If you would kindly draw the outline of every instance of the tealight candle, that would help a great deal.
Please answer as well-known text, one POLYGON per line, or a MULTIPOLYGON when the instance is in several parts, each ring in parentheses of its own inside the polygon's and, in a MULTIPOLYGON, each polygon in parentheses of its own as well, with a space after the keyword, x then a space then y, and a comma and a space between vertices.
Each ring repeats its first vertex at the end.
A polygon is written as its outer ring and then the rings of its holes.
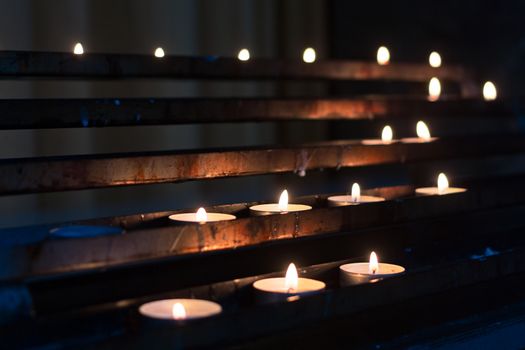
POLYGON ((327 201, 329 206, 338 206, 355 205, 363 203, 367 203, 384 201, 385 199, 381 197, 361 195, 360 187, 358 183, 353 183, 351 190, 351 195, 346 195, 332 196, 328 197, 327 201))
POLYGON ((378 48, 376 57, 378 65, 387 65, 389 64, 390 56, 389 49, 384 46, 382 46, 378 48))
POLYGON ((438 139, 437 137, 431 137, 430 131, 428 127, 425 122, 421 121, 418 121, 416 125, 416 133, 418 137, 416 138, 404 138, 400 140, 404 143, 423 143, 430 142, 434 141, 438 139))
POLYGON ((428 99, 431 101, 436 101, 439 99, 441 92, 441 85, 439 79, 435 77, 432 77, 430 81, 428 87, 428 99))
POLYGON ((74 45, 73 53, 76 55, 81 55, 85 52, 84 51, 83 47, 81 43, 76 43, 75 47, 74 45))
POLYGON ((381 138, 382 139, 374 139, 362 140, 362 144, 367 145, 380 145, 382 144, 387 145, 392 143, 397 142, 397 140, 393 140, 393 129, 388 125, 387 125, 382 129, 381 138))
POLYGON ((496 99, 497 97, 497 91, 495 85, 490 81, 486 81, 483 87, 483 94, 485 101, 492 101, 496 99))
POLYGON ((461 188, 449 187, 449 181, 444 173, 439 173, 437 181, 437 187, 430 187, 418 188, 414 191, 418 194, 425 195, 444 195, 448 194, 465 192, 466 190, 465 188, 461 188))
POLYGON ((340 266, 340 279, 341 285, 346 286, 371 282, 401 274, 405 271, 404 267, 397 265, 385 263, 379 263, 376 253, 372 252, 368 263, 366 262, 353 263, 345 264, 340 266))
POLYGON ((182 321, 199 319, 213 316, 222 312, 222 307, 218 304, 212 301, 197 299, 165 299, 146 303, 140 306, 139 313, 144 316, 150 318, 161 320, 182 321))
POLYGON ((292 262, 288 267, 285 277, 268 278, 255 281, 253 287, 257 293, 257 300, 262 303, 269 302, 286 300, 288 297, 295 296, 303 296, 313 294, 323 290, 326 286, 324 282, 307 278, 299 278, 297 270, 294 264, 292 262))
POLYGON ((253 214, 258 216, 276 214, 283 214, 293 212, 305 211, 313 208, 309 205, 297 204, 289 204, 288 197, 288 193, 285 189, 281 194, 280 198, 278 203, 264 204, 251 206, 250 210, 253 214))
POLYGON ((243 61, 248 61, 250 58, 250 53, 248 49, 244 48, 245 49, 241 49, 238 54, 238 60, 243 61))
POLYGON ((163 58, 165 55, 165 53, 162 47, 158 47, 158 49, 157 47, 154 53, 154 56, 158 58, 163 58))
POLYGON ((314 49, 310 47, 308 48, 306 48, 303 53, 303 61, 306 63, 311 63, 315 62, 316 58, 316 53, 314 49))
POLYGON ((199 223, 203 224, 208 222, 212 222, 232 220, 236 219, 236 216, 230 214, 218 213, 212 213, 214 212, 207 213, 205 209, 201 207, 197 211, 196 213, 182 213, 170 215, 169 219, 176 221, 183 222, 188 222, 199 223))
POLYGON ((429 58, 429 63, 431 67, 436 68, 440 67, 442 63, 442 61, 441 57, 439 53, 435 51, 434 51, 430 53, 429 58))

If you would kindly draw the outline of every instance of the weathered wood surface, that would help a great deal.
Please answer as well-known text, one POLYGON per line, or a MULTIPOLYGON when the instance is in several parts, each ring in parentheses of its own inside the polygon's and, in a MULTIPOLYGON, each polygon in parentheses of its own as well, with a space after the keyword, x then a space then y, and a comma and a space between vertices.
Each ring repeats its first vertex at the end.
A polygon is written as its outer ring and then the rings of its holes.
POLYGON ((437 117, 446 118, 506 118, 516 116, 523 108, 518 104, 503 100, 488 103, 480 100, 469 99, 463 100, 443 100, 434 102, 413 98, 390 98, 371 97, 358 99, 312 99, 226 98, 178 98, 171 99, 161 98, 139 99, 66 99, 0 100, 0 129, 63 128, 162 125, 169 124, 202 123, 287 121, 302 120, 371 120, 375 119, 394 120, 408 118, 429 119, 437 117))
POLYGON ((441 139, 431 143, 395 143, 388 145, 363 145, 357 141, 336 141, 285 148, 274 147, 213 150, 179 151, 93 155, 0 160, 0 194, 4 195, 43 192, 47 192, 174 182, 237 176, 292 172, 302 175, 307 170, 401 163, 405 164, 415 162, 497 155, 516 154, 525 151, 525 139, 520 135, 492 135, 490 136, 441 139))
POLYGON ((397 63, 381 66, 374 62, 342 61, 318 61, 309 65, 300 61, 286 61, 274 59, 253 59, 247 62, 241 62, 234 58, 210 56, 195 57, 169 56, 157 58, 152 55, 133 55, 88 53, 81 55, 75 55, 71 53, 12 51, 0 51, 0 77, 7 78, 77 78, 88 79, 157 78, 228 79, 284 79, 383 80, 426 81, 435 76, 445 80, 462 81, 469 78, 469 74, 460 66, 449 65, 436 69, 425 64, 397 63))

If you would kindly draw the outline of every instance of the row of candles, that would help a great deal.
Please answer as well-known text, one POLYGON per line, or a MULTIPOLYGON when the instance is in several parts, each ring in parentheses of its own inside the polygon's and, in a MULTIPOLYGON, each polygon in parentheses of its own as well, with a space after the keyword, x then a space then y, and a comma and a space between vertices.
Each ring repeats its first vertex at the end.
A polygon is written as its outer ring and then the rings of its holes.
MULTIPOLYGON (((437 101, 441 93, 441 83, 437 77, 432 77, 429 82, 428 88, 429 98, 430 101, 437 101)), ((490 101, 497 99, 497 92, 495 84, 491 80, 484 83, 482 92, 485 100, 490 101)), ((390 52, 385 46, 381 46, 377 51, 377 63, 380 65, 388 65, 390 61, 390 52)), ((429 65, 432 67, 437 68, 442 65, 442 60, 441 56, 438 52, 434 51, 429 54, 429 65)), ((316 59, 316 51, 310 47, 304 50, 303 55, 303 61, 306 63, 313 63, 316 59)), ((240 50, 237 57, 241 61, 245 62, 250 60, 250 53, 248 49, 245 48, 240 50)), ((84 49, 82 43, 78 43, 74 46, 73 53, 79 55, 84 54, 84 49)), ((163 47, 158 47, 154 52, 154 56, 158 58, 163 58, 165 54, 163 47)))
MULTIPOLYGON (((252 284, 256 297, 257 302, 264 303, 289 300, 323 291, 326 287, 325 283, 314 279, 299 277, 294 263, 290 263, 284 277, 278 277, 259 279, 252 284)), ((140 306, 139 311, 144 317, 177 322, 214 316, 222 312, 220 304, 208 300, 196 299, 164 299, 146 303, 140 306)), ((341 285, 346 286, 377 281, 405 273, 405 268, 399 265, 387 263, 380 263, 375 252, 371 252, 369 262, 361 262, 344 264, 339 267, 341 285)), ((286 189, 281 194, 278 202, 274 203, 254 205, 250 207, 250 212, 257 216, 263 215, 282 214, 311 210, 310 205, 289 203, 289 196, 286 189)), ((350 194, 331 196, 327 198, 329 206, 339 206, 358 205, 375 202, 385 201, 384 197, 361 195, 361 190, 358 183, 354 183, 351 188, 350 194)), ((174 214, 168 217, 172 220, 180 222, 204 224, 211 222, 232 220, 236 219, 235 215, 220 213, 207 213, 204 208, 199 208, 196 213, 184 213, 174 214)), ((446 195, 466 191, 466 188, 449 187, 448 179, 444 173, 439 173, 437 180, 437 186, 418 188, 414 191, 419 195, 446 195)))
MULTIPOLYGON (((324 282, 312 279, 299 277, 296 266, 291 262, 284 277, 267 278, 258 280, 253 283, 253 287, 257 294, 258 301, 263 302, 285 300, 293 296, 303 296, 322 291, 326 286, 324 282)), ((214 316, 222 312, 222 307, 217 303, 208 300, 194 299, 165 299, 146 303, 140 306, 139 311, 143 316, 156 319, 176 321, 183 321, 214 316)), ((372 251, 368 262, 361 262, 340 265, 340 279, 343 286, 375 281, 401 274, 405 271, 404 267, 395 264, 379 263, 376 253, 372 251)), ((251 206, 250 211, 255 215, 283 214, 302 211, 311 210, 312 206, 289 203, 288 193, 285 189, 281 194, 278 203, 262 204, 251 206)), ((204 224, 211 222, 232 220, 236 219, 235 215, 220 213, 207 213, 204 208, 200 208, 194 213, 184 213, 174 214, 169 217, 173 221, 204 224)), ((329 206, 342 206, 385 201, 383 197, 361 195, 360 185, 354 182, 349 195, 340 195, 328 197, 329 206)), ((415 189, 418 195, 442 195, 467 191, 465 188, 450 188, 446 174, 440 173, 437 180, 437 187, 427 187, 415 189)), ((419 121, 416 126, 417 138, 408 138, 399 140, 403 142, 429 142, 435 139, 431 137, 429 129, 423 121, 419 121)), ((383 128, 380 140, 362 140, 363 144, 388 144, 399 141, 393 139, 393 129, 388 125, 383 128)), ((441 85, 439 79, 434 77, 429 81, 429 100, 436 101, 441 93, 441 85)), ((377 52, 377 61, 379 65, 387 65, 390 60, 390 51, 382 45, 377 52)), ((485 100, 494 100, 497 96, 495 85, 489 81, 484 84, 483 93, 485 100)), ((313 48, 306 48, 303 53, 303 61, 307 63, 316 62, 316 53, 313 48)), ((442 62, 441 56, 436 52, 432 52, 429 56, 429 66, 436 68, 441 66, 442 62)), ((251 58, 248 49, 241 49, 238 54, 238 60, 247 61, 251 58)), ((85 53, 82 44, 77 43, 74 48, 73 53, 79 55, 85 53)), ((155 57, 161 58, 165 56, 164 50, 159 46, 154 53, 155 57)))

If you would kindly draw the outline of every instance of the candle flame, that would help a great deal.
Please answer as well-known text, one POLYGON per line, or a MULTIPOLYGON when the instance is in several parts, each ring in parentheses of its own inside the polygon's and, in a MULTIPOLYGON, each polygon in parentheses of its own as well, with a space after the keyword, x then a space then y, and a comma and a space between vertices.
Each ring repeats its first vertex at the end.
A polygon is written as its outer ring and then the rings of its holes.
POLYGON ((354 183, 352 186, 351 191, 351 201, 355 203, 359 202, 360 200, 361 193, 359 184, 358 183, 354 183))
POLYGON ((441 85, 439 79, 435 77, 432 77, 430 81, 428 87, 429 100, 431 101, 435 101, 439 99, 441 92, 441 85))
POLYGON ((161 58, 165 56, 165 53, 162 47, 158 47, 158 49, 157 47, 154 53, 154 56, 158 58, 161 58))
POLYGON ((178 302, 172 305, 172 316, 174 320, 182 320, 186 319, 187 315, 186 314, 186 310, 183 304, 182 304, 178 302))
POLYGON ((447 178, 445 174, 444 173, 440 173, 438 176, 437 183, 438 190, 438 194, 443 194, 449 187, 449 183, 447 178))
POLYGON ((441 57, 439 53, 435 51, 434 51, 430 53, 429 58, 429 63, 431 67, 437 68, 441 66, 442 62, 442 61, 441 57))
POLYGON ((288 292, 292 292, 298 289, 298 273, 294 263, 290 263, 287 270, 285 277, 285 288, 288 292))
POLYGON ((205 209, 201 207, 201 208, 198 209, 196 213, 196 219, 197 221, 202 223, 207 221, 208 217, 207 213, 205 209))
POLYGON ((490 81, 486 81, 483 87, 483 95, 485 100, 488 101, 492 101, 496 99, 497 97, 497 91, 495 85, 490 81))
POLYGON ((288 210, 288 200, 289 202, 288 194, 287 190, 285 190, 281 193, 278 204, 278 209, 283 212, 288 210))
POLYGON ((244 48, 240 50, 238 54, 238 59, 241 61, 248 61, 250 58, 250 53, 248 49, 244 48))
POLYGON ((74 47, 73 52, 75 55, 81 55, 85 52, 84 51, 83 47, 81 43, 77 43, 74 47))
POLYGON ((307 63, 311 63, 315 62, 316 58, 316 53, 314 49, 310 47, 308 48, 306 48, 303 53, 303 61, 307 63))
POLYGON ((370 254, 369 265, 369 271, 371 274, 375 274, 379 272, 379 265, 377 256, 375 252, 373 252, 370 254))
POLYGON ((391 143, 393 139, 393 132, 392 128, 388 125, 387 125, 383 128, 382 132, 382 136, 381 136, 383 144, 384 143, 391 143))
POLYGON ((431 135, 428 126, 422 121, 418 121, 417 125, 416 126, 416 132, 418 137, 426 141, 428 141, 431 139, 431 135))
POLYGON ((384 47, 386 46, 382 46, 378 48, 377 53, 377 61, 379 65, 385 65, 389 64, 390 58, 390 54, 388 48, 384 47))

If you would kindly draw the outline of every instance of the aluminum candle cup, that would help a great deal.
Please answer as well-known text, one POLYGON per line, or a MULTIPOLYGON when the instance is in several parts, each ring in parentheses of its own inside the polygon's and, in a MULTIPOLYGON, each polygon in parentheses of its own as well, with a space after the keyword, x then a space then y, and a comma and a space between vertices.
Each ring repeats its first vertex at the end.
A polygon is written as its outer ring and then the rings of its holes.
POLYGON ((379 263, 378 273, 371 273, 369 269, 369 263, 365 262, 361 262, 359 263, 355 263, 345 264, 340 266, 340 284, 343 286, 361 284, 383 279, 401 274, 405 271, 404 267, 398 265, 383 263, 379 263))
POLYGON ((285 189, 281 194, 279 201, 279 203, 264 204, 251 206, 249 211, 254 215, 259 216, 277 214, 283 214, 302 211, 311 210, 312 208, 311 206, 300 204, 288 204, 288 193, 285 189))
POLYGON ((196 213, 183 213, 170 215, 169 219, 174 221, 183 222, 201 223, 202 224, 209 222, 225 221, 232 220, 236 219, 236 216, 230 214, 218 213, 207 213, 204 208, 200 208, 196 213))
POLYGON ((220 314, 222 311, 222 307, 218 304, 212 301, 197 299, 166 299, 149 302, 144 304, 139 307, 139 313, 143 316, 150 319, 170 321, 173 322, 180 322, 205 318, 220 314))
POLYGON ((300 296, 298 297, 314 294, 325 289, 325 282, 307 278, 299 278, 294 264, 290 264, 285 277, 279 277, 262 279, 254 282, 253 287, 256 293, 256 299, 258 303, 268 303, 287 300, 289 297, 300 296))

